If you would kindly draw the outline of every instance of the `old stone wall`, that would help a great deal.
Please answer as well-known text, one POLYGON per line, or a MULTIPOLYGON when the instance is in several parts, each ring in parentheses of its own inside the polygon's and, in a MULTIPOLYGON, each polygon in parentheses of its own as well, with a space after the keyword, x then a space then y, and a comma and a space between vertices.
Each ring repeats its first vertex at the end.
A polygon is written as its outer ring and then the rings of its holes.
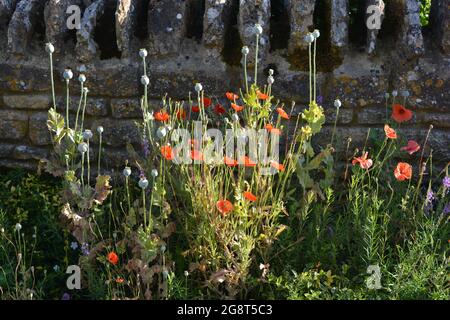
MULTIPOLYGON (((265 80, 268 68, 275 69, 274 94, 283 101, 296 101, 297 112, 303 109, 308 98, 307 49, 302 37, 315 28, 322 30, 318 48, 318 94, 322 96, 327 115, 327 124, 319 141, 327 141, 332 130, 335 114, 332 101, 337 97, 343 101, 337 128, 340 145, 344 146, 351 135, 353 147, 362 146, 369 128, 380 128, 385 118, 385 93, 398 90, 401 103, 400 93, 408 91, 407 106, 414 111, 413 121, 400 129, 409 137, 422 142, 431 123, 434 127, 430 140, 435 160, 450 162, 450 51, 450 0, 433 0, 429 25, 421 28, 418 1, 410 0, 254 0, 0 0, 0 166, 35 168, 37 160, 48 153, 50 142, 46 126, 46 112, 51 104, 51 92, 48 61, 43 45, 50 40, 58 51, 54 54, 58 107, 63 110, 65 95, 62 73, 66 67, 72 68, 76 76, 82 72, 87 75, 90 98, 87 109, 87 122, 94 130, 98 124, 105 127, 105 165, 112 169, 126 159, 124 144, 129 141, 139 145, 139 136, 133 122, 140 119, 139 100, 142 90, 139 79, 142 73, 138 50, 146 47, 148 52, 151 103, 156 109, 160 104, 160 97, 166 93, 175 99, 185 99, 196 82, 201 82, 209 96, 222 98, 225 90, 234 90, 242 84, 241 47, 246 44, 253 50, 252 25, 258 21, 263 27, 260 53, 261 79, 265 80), (370 5, 378 5, 383 13, 381 30, 368 30, 365 22, 366 8, 370 5), (80 5, 82 15, 80 28, 76 30, 67 29, 68 5, 80 5)), ((79 91, 76 81, 71 82, 71 110, 76 111, 79 91)))

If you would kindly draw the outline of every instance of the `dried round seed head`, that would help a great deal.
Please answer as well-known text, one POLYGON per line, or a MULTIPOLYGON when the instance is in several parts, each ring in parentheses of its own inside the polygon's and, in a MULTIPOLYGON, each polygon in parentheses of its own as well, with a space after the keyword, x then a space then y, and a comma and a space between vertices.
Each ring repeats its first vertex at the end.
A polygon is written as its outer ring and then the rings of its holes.
POLYGON ((158 172, 157 169, 152 169, 151 174, 152 177, 155 178, 158 176, 158 172))
POLYGON ((337 108, 340 108, 342 105, 341 101, 338 99, 337 98, 334 102, 334 106, 337 108))
POLYGON ((140 49, 139 51, 139 55, 142 59, 143 58, 147 57, 148 53, 146 49, 140 49))
POLYGON ((97 132, 100 134, 101 134, 105 131, 104 130, 103 126, 98 126, 97 128, 97 132))
POLYGON ((83 137, 85 140, 89 140, 92 139, 93 135, 92 131, 88 129, 86 129, 83 133, 83 137))
POLYGON ((125 177, 129 177, 131 174, 131 168, 127 166, 127 168, 126 166, 123 170, 123 174, 125 177))
POLYGON ((314 40, 314 36, 310 33, 308 33, 305 37, 305 42, 310 43, 312 43, 314 40))
POLYGON ((203 88, 201 83, 196 83, 195 86, 195 90, 196 92, 200 92, 204 89, 203 88))
POLYGON ((144 177, 140 178, 140 179, 138 184, 141 189, 145 189, 147 188, 149 183, 147 179, 145 178, 147 177, 144 177))
POLYGON ((148 77, 149 76, 143 75, 141 78, 141 83, 145 86, 149 85, 150 81, 148 77))
POLYGON ((271 85, 274 83, 274 77, 270 75, 267 79, 268 84, 271 85))
POLYGON ((45 48, 46 52, 52 54, 55 50, 55 49, 52 43, 46 43, 45 48))
POLYGON ((243 46, 241 50, 241 53, 246 56, 247 55, 249 54, 249 48, 247 46, 243 46))
POLYGON ((261 35, 263 33, 263 29, 261 25, 259 24, 255 24, 254 29, 255 34, 257 35, 261 35))
POLYGON ((78 78, 78 79, 80 83, 84 83, 86 80, 86 76, 84 74, 80 74, 78 78))
POLYGON ((316 39, 320 37, 320 31, 317 29, 315 29, 312 34, 314 37, 316 39))
POLYGON ((83 154, 87 152, 88 151, 88 147, 86 143, 82 142, 84 143, 80 143, 78 146, 78 151, 83 154))
POLYGON ((65 69, 65 71, 63 73, 63 78, 66 80, 71 80, 73 77, 73 73, 71 69, 65 69))

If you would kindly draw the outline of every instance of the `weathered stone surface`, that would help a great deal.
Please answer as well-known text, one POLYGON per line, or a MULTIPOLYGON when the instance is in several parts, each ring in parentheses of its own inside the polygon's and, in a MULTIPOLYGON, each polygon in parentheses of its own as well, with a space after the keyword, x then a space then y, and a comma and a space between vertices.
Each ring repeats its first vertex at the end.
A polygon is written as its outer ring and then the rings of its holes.
POLYGON ((98 54, 97 50, 98 46, 94 39, 94 31, 99 19, 103 15, 105 7, 105 0, 97 0, 87 7, 84 13, 80 24, 80 28, 77 33, 77 41, 76 50, 78 58, 82 61, 85 62, 89 61, 95 58, 98 54))
POLYGON ((19 145, 14 148, 13 154, 13 158, 20 160, 31 160, 29 159, 39 160, 47 157, 49 153, 49 150, 45 148, 41 148, 24 145, 19 145))
MULTIPOLYGON (((377 39, 378 34, 380 29, 377 28, 368 28, 367 31, 367 53, 370 54, 374 54, 376 49, 377 39)), ((366 0, 366 8, 369 8, 371 6, 375 6, 378 8, 376 12, 375 13, 379 13, 381 14, 379 18, 380 28, 384 19, 385 15, 385 4, 383 0, 366 0)), ((366 9, 366 22, 374 13, 374 11, 370 10, 368 14, 366 9)), ((376 19, 375 22, 377 22, 376 19)))
MULTIPOLYGON (((104 129, 103 138, 104 145, 116 147, 123 146, 128 142, 133 143, 138 143, 140 139, 139 138, 139 133, 134 120, 118 120, 100 119, 94 121, 90 127, 93 132, 99 126, 103 126, 104 129)), ((94 135, 94 142, 98 144, 98 137, 94 135)))
POLYGON ((138 118, 142 117, 142 113, 140 103, 140 99, 113 99, 111 102, 112 116, 115 118, 138 118))
POLYGON ((137 14, 140 9, 140 5, 143 2, 139 0, 119 0, 117 6, 115 17, 116 21, 115 20, 117 43, 118 48, 122 53, 122 57, 126 58, 136 53, 130 51, 134 46, 131 44, 135 42, 134 32, 136 28, 137 22, 137 14))
MULTIPOLYGON (((352 108, 345 108, 341 107, 339 111, 339 114, 337 123, 340 124, 349 124, 352 122, 353 118, 353 112, 352 108)), ((326 124, 332 124, 335 122, 336 118, 336 108, 330 107, 326 108, 324 108, 324 110, 326 118, 326 124)))
POLYGON ((83 0, 50 0, 45 4, 44 16, 46 24, 46 37, 47 41, 53 44, 56 52, 60 52, 64 47, 64 38, 66 37, 69 30, 67 26, 67 20, 69 16, 66 12, 69 7, 73 5, 80 6, 83 0))
POLYGON ((0 159, 0 167, 14 169, 21 168, 27 170, 32 171, 36 170, 38 166, 38 162, 36 161, 29 161, 31 160, 24 161, 20 161, 8 159, 0 159))
MULTIPOLYGON (((269 39, 270 6, 270 0, 240 0, 240 4, 238 20, 238 26, 240 35, 243 43, 251 49, 255 48, 256 41, 255 28, 255 24, 261 25, 263 32, 259 39, 259 55, 258 60, 263 64, 270 48, 269 39)), ((253 55, 249 55, 248 60, 251 64, 255 60, 253 55)))
POLYGON ((403 21, 401 21, 401 34, 400 36, 402 44, 404 48, 404 52, 407 57, 417 56, 422 54, 424 51, 424 45, 422 33, 421 29, 420 14, 420 6, 419 1, 415 0, 395 0, 402 2, 404 8, 404 12, 403 21))
POLYGON ((47 91, 51 89, 49 74, 48 68, 44 68, 36 66, 20 65, 20 67, 17 66, 8 62, 2 62, 0 65, 0 90, 18 92, 26 92, 47 91))
POLYGON ((172 54, 178 54, 182 40, 186 33, 186 25, 184 20, 187 15, 187 2, 183 0, 170 0, 162 1, 150 0, 148 16, 149 44, 149 54, 156 56, 164 56, 172 54))
MULTIPOLYGON (((108 114, 107 104, 106 99, 100 98, 90 97, 88 96, 85 113, 86 115, 97 116, 104 116, 108 114)), ((69 112, 76 113, 79 107, 80 97, 72 96, 69 103, 69 112)), ((61 111, 61 110, 65 110, 66 106, 66 97, 62 96, 57 97, 57 109, 61 111)), ((80 108, 80 116, 81 116, 84 103, 83 101, 80 108)))
POLYGON ((22 55, 26 53, 27 47, 34 30, 37 21, 42 13, 44 1, 40 0, 21 0, 18 4, 9 24, 8 31, 8 47, 12 53, 22 55))
POLYGON ((313 16, 315 5, 315 0, 290 0, 288 3, 288 11, 290 15, 290 23, 291 31, 288 48, 290 53, 294 53, 297 49, 306 49, 308 46, 304 39, 306 34, 313 29, 313 16))
POLYGON ((331 0, 331 16, 330 20, 331 24, 331 42, 332 46, 339 48, 343 48, 347 46, 348 42, 348 29, 349 17, 348 12, 349 8, 348 4, 348 0, 331 0))
POLYGON ((205 12, 203 26, 203 43, 208 47, 222 49, 224 46, 225 35, 226 29, 226 23, 229 23, 230 17, 229 18, 231 7, 231 1, 229 0, 228 1, 206 0, 205 3, 205 12))
MULTIPOLYGON (((450 128, 450 114, 448 113, 423 112, 417 115, 418 121, 419 122, 425 124, 432 125, 436 128, 450 128)), ((449 135, 450 137, 450 133, 448 133, 449 135)))
POLYGON ((434 37, 436 41, 441 48, 445 53, 450 53, 450 5, 448 0, 433 0, 431 5, 430 22, 431 20, 434 37))
POLYGON ((51 144, 51 136, 46 124, 47 120, 47 112, 38 112, 40 113, 35 113, 30 116, 29 123, 29 131, 28 135, 30 140, 33 145, 39 146, 43 146, 51 144))
POLYGON ((32 110, 40 109, 44 110, 49 108, 52 104, 51 97, 48 95, 30 95, 4 95, 3 100, 4 103, 7 107, 15 109, 34 109, 32 110))
POLYGON ((3 139, 8 139, 17 140, 22 139, 26 136, 28 125, 28 116, 26 112, 11 110, 0 110, 0 137, 3 139))
POLYGON ((15 147, 15 145, 13 144, 4 143, 0 143, 0 158, 6 158, 10 156, 15 147))
POLYGON ((12 16, 17 3, 17 0, 0 0, 0 26, 5 26, 9 21, 12 16))
POLYGON ((386 109, 384 105, 380 105, 377 107, 369 107, 363 108, 357 112, 357 117, 359 125, 360 124, 382 124, 386 122, 387 121, 385 120, 390 118, 390 111, 388 110, 386 114, 386 109))

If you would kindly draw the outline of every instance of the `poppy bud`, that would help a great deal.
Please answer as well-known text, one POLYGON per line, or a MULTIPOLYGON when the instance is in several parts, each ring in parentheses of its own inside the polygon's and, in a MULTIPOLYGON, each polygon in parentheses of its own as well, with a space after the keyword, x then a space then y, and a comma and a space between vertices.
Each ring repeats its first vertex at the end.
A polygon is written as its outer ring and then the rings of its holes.
POLYGON ((86 140, 90 140, 93 136, 93 134, 91 130, 88 129, 84 131, 83 134, 83 138, 86 140))
POLYGON ((248 55, 249 53, 249 48, 247 46, 243 46, 241 52, 243 55, 248 55))
POLYGON ((239 119, 239 117, 235 112, 231 117, 233 121, 237 122, 239 119))
POLYGON ((340 108, 342 105, 341 101, 338 99, 337 98, 334 102, 334 106, 337 108, 340 108))
POLYGON ((55 50, 54 45, 53 47, 52 43, 46 43, 45 48, 46 52, 52 54, 55 50))
POLYGON ((145 86, 149 85, 150 80, 149 80, 148 76, 144 75, 141 77, 141 83, 145 86))
POLYGON ((129 167, 125 167, 123 170, 123 174, 125 177, 129 177, 131 174, 131 168, 129 167))
POLYGON ((102 134, 104 130, 105 129, 101 126, 98 126, 97 128, 97 132, 100 134, 102 134))
POLYGON ((152 169, 151 174, 152 177, 155 178, 158 176, 158 171, 156 169, 152 169))
POLYGON ((140 49, 139 51, 139 55, 142 59, 143 58, 147 57, 148 53, 146 49, 140 49))
POLYGON ((88 151, 88 147, 86 143, 82 142, 84 143, 80 143, 78 146, 78 151, 83 154, 87 152, 88 151))
POLYGON ((89 93, 89 89, 86 87, 83 88, 83 93, 85 94, 89 93))
POLYGON ((312 34, 314 37, 316 39, 320 37, 320 31, 317 29, 315 29, 312 34))
POLYGON ((86 76, 84 74, 80 74, 78 78, 78 79, 80 83, 84 83, 86 80, 86 76))
POLYGON ((305 42, 310 43, 312 43, 314 40, 314 36, 310 33, 308 33, 305 37, 305 42))
POLYGON ((269 76, 267 79, 268 84, 271 85, 274 83, 274 77, 273 76, 269 76))
POLYGON ((138 185, 139 185, 140 188, 145 189, 148 187, 148 180, 144 177, 142 177, 139 181, 138 185))
POLYGON ((20 223, 16 223, 15 228, 15 230, 19 232, 22 228, 22 225, 20 223))
POLYGON ((204 89, 203 88, 201 83, 196 83, 195 86, 195 90, 196 92, 200 92, 204 89))
POLYGON ((263 33, 263 29, 261 25, 259 24, 255 24, 254 28, 255 34, 260 35, 263 33))
POLYGON ((63 78, 66 80, 71 80, 73 77, 73 73, 71 69, 65 69, 65 71, 63 73, 63 78))
POLYGON ((395 91, 392 91, 392 96, 395 97, 399 94, 398 93, 397 90, 393 90, 395 91))

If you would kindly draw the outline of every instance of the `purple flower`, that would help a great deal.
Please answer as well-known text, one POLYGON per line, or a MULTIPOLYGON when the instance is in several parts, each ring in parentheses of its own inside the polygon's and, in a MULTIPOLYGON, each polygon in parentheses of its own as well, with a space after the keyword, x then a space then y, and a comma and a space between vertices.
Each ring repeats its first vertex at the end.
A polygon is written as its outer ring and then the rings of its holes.
POLYGON ((449 203, 444 207, 443 212, 444 216, 445 215, 450 213, 450 203, 449 203))
POLYGON ((65 292, 62 296, 61 300, 70 300, 70 294, 66 293, 65 292))
POLYGON ((150 151, 149 144, 148 140, 146 136, 143 137, 142 146, 145 158, 146 156, 147 158, 150 154, 150 151))
POLYGON ((318 105, 322 105, 323 101, 323 96, 319 95, 318 97, 317 95, 316 102, 318 105))
POLYGON ((82 254, 86 256, 90 254, 89 245, 88 243, 83 243, 81 247, 82 254))
POLYGON ((433 200, 435 199, 433 191, 431 189, 427 192, 427 196, 426 203, 428 205, 432 204, 433 200))
POLYGON ((442 183, 445 189, 450 189, 450 176, 446 176, 443 180, 443 182, 442 183))

